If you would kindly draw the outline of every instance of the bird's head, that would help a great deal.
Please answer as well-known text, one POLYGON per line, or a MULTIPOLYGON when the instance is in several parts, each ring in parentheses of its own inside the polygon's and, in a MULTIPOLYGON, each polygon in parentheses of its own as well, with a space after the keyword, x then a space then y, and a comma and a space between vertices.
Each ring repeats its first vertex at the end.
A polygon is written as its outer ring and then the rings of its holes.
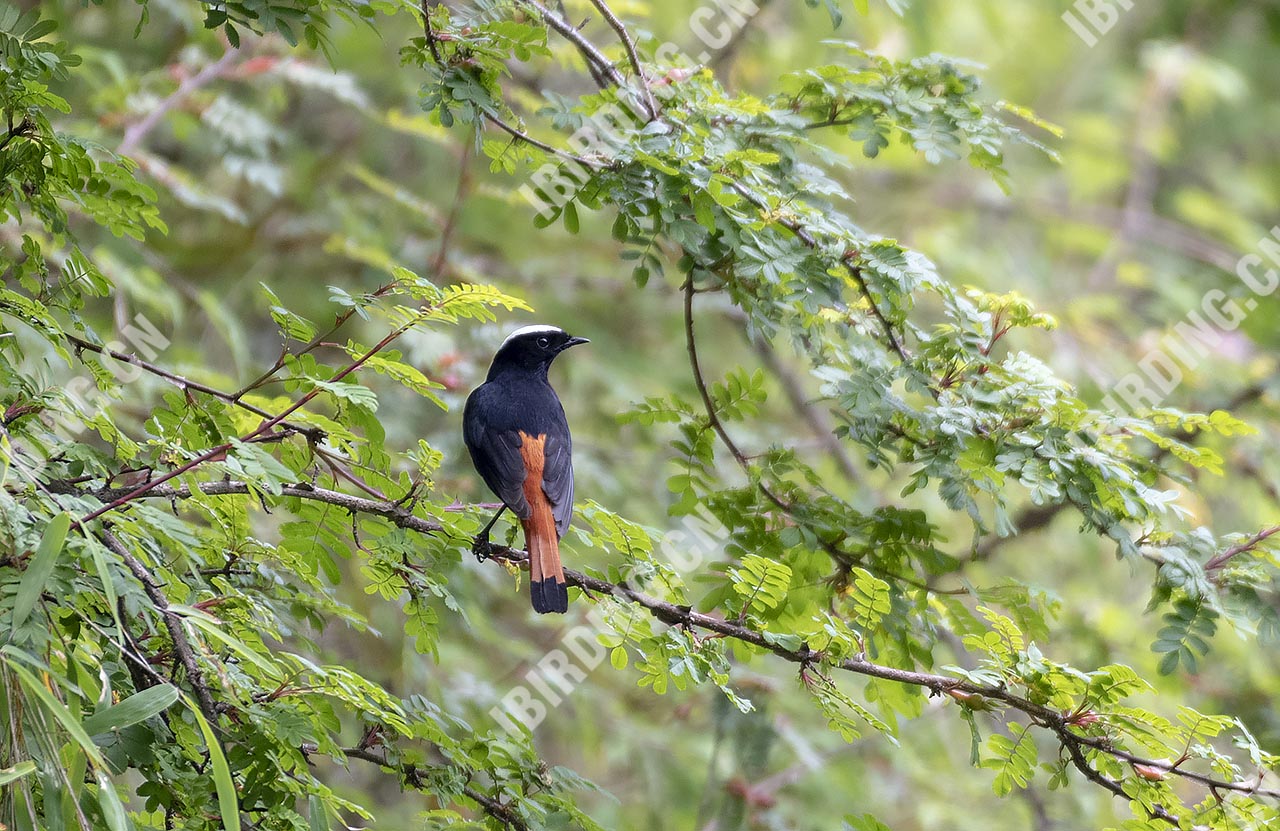
POLYGON ((548 367, 557 355, 568 348, 589 342, 586 338, 574 337, 557 327, 548 325, 529 325, 516 330, 505 339, 496 353, 489 373, 491 377, 497 372, 509 368, 532 370, 548 367))

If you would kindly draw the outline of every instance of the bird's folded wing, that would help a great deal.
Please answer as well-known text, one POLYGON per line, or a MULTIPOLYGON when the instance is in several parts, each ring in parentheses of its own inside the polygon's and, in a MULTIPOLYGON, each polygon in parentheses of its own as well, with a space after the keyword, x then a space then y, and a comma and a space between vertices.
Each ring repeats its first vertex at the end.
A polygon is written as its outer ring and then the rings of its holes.
POLYGON ((479 425, 475 432, 466 434, 466 441, 476 467, 490 489, 521 519, 527 519, 530 514, 530 507, 524 496, 525 467, 520 451, 521 439, 517 431, 495 431, 479 425))
POLYGON ((543 474, 543 490, 551 504, 558 534, 562 536, 568 530, 573 510, 574 486, 573 470, 571 460, 571 442, 566 428, 564 437, 558 436, 554 433, 547 437, 544 450, 545 460, 543 474))

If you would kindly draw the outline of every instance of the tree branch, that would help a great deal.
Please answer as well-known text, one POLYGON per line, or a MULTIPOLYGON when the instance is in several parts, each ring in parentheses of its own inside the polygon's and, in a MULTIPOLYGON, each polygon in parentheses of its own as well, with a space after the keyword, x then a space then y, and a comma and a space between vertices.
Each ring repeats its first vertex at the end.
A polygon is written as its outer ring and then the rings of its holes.
POLYGON ((657 117, 659 110, 650 88, 642 67, 635 44, 624 25, 608 5, 606 0, 589 0, 592 4, 602 15, 610 27, 614 30, 626 51, 638 84, 643 96, 650 120, 657 117))
MULTIPOLYGON (((564 160, 573 162, 589 170, 597 169, 600 165, 590 160, 537 139, 506 121, 497 114, 487 110, 483 111, 487 120, 517 140, 535 147, 564 160)), ((448 64, 439 48, 438 43, 441 38, 435 32, 430 21, 429 0, 422 0, 420 7, 423 20, 423 28, 426 40, 434 62, 443 69, 448 69, 448 64)), ((595 72, 594 65, 588 61, 588 66, 595 72)), ((569 26, 561 20, 561 25, 569 26)))
MULTIPOLYGON (((998 702, 1029 717, 1033 724, 1054 733, 1083 775, 1118 795, 1124 795, 1118 783, 1099 774, 1084 758, 1085 751, 1104 753, 1129 764, 1160 770, 1217 791, 1280 800, 1280 790, 1261 788, 1257 783, 1229 782, 1182 768, 1181 764, 1141 757, 1116 747, 1107 735, 1086 735, 1076 732, 1070 716, 1017 695, 1006 686, 981 685, 956 677, 899 668, 875 663, 858 656, 823 664, 824 654, 805 645, 793 650, 746 626, 659 599, 622 583, 617 584, 566 568, 566 582, 594 595, 605 595, 645 608, 654 618, 669 625, 701 630, 757 647, 802 668, 823 665, 849 673, 928 689, 932 695, 959 693, 998 702)), ((445 529, 438 523, 414 515, 398 505, 303 485, 285 486, 285 496, 324 502, 355 512, 380 516, 403 528, 427 535, 441 534, 445 529)), ((142 581, 157 608, 167 609, 167 603, 143 566, 116 541, 107 545, 142 581)), ((197 486, 204 495, 244 495, 256 492, 243 482, 208 482, 197 486)), ((492 559, 520 564, 529 557, 523 550, 494 545, 491 554, 492 559)), ((71 485, 52 483, 54 491, 110 498, 120 489, 83 490, 71 485)), ((184 488, 152 488, 147 497, 190 498, 191 490, 184 488)), ((1177 818, 1157 811, 1155 817, 1173 822, 1177 818)))
MULTIPOLYGON (((379 516, 402 528, 428 535, 443 533, 445 529, 441 524, 419 517, 394 502, 361 497, 337 491, 315 487, 308 484, 283 485, 281 495, 329 504, 353 512, 379 516)), ((54 480, 47 485, 53 493, 93 497, 105 503, 111 503, 133 492, 131 488, 105 488, 89 490, 54 480)), ((263 491, 244 482, 220 480, 200 483, 196 486, 200 494, 207 496, 256 495, 263 491)), ((145 497, 174 500, 186 500, 194 494, 188 486, 159 485, 146 492, 145 497)))
MULTIPOLYGON (((588 40, 574 27, 563 18, 536 0, 516 0, 519 4, 535 11, 553 29, 578 49, 588 64, 596 67, 610 83, 622 88, 626 84, 623 76, 595 45, 588 40)), ((643 84, 643 75, 640 80, 643 84)))
MULTIPOLYGON (((910 356, 900 342, 893 327, 881 311, 869 289, 860 268, 852 262, 854 255, 851 251, 840 258, 839 262, 850 274, 857 284, 873 315, 882 326, 887 343, 905 364, 910 360, 910 356)), ((818 251, 819 245, 817 240, 813 235, 802 223, 784 216, 775 215, 766 202, 748 188, 740 183, 734 181, 733 186, 735 190, 764 214, 764 219, 775 223, 790 231, 807 247, 818 251)))
POLYGON ((179 84, 177 88, 139 121, 127 128, 117 151, 119 155, 130 155, 171 110, 197 90, 219 77, 228 69, 240 53, 239 49, 228 44, 222 56, 179 84))
POLYGON ((1280 524, 1260 531, 1241 543, 1229 548, 1210 559, 1204 566, 1205 572, 1212 572, 1221 568, 1237 555, 1253 550, 1262 542, 1280 531, 1280 524))
MULTIPOLYGON (((206 394, 267 419, 275 418, 273 414, 266 410, 243 401, 240 397, 245 391, 233 394, 225 392, 174 373, 131 354, 104 347, 69 333, 63 333, 65 339, 74 345, 77 349, 107 356, 139 368, 151 374, 164 379, 184 390, 189 389, 206 394)), ((323 439, 324 431, 319 428, 281 421, 278 425, 294 432, 306 435, 314 440, 323 439)))
MULTIPOLYGON (((412 763, 393 764, 386 757, 365 748, 355 747, 341 749, 348 758, 372 763, 388 769, 397 770, 406 783, 418 789, 425 789, 422 770, 412 763)), ((528 825, 509 807, 496 799, 481 792, 469 784, 463 787, 463 794, 478 804, 484 812, 507 827, 519 831, 528 831, 528 825)))
MULTIPOLYGON (((234 447, 235 442, 226 442, 209 449, 182 465, 134 489, 79 519, 73 525, 79 527, 147 493, 165 482, 190 471, 196 467, 217 457, 234 447)), ((327 380, 333 385, 361 367, 370 359, 410 329, 419 321, 415 316, 387 335, 377 344, 351 363, 327 380)), ((281 423, 291 414, 304 406, 320 394, 322 388, 317 386, 288 407, 282 413, 265 421, 254 430, 239 439, 242 444, 259 438, 273 427, 281 423)))
POLYGON ((98 534, 99 538, 113 554, 120 559, 140 583, 154 606, 161 615, 172 641, 175 655, 183 666, 201 711, 211 726, 218 723, 218 709, 178 615, 170 610, 168 599, 153 576, 142 562, 132 555, 109 527, 98 534))

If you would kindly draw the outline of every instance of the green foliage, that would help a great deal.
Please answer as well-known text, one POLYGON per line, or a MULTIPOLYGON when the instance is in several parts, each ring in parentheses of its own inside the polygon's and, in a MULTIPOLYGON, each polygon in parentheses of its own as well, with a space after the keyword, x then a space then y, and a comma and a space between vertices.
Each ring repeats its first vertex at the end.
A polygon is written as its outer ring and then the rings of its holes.
MULTIPOLYGON (((1266 650, 1280 632, 1275 596, 1277 528, 1233 535, 1208 529, 1214 476, 1244 476, 1252 464, 1232 452, 1257 429, 1222 408, 1201 414, 1158 402, 1120 413, 1051 361, 1060 325, 992 266, 981 228, 940 246, 908 220, 899 230, 939 253, 937 261, 870 227, 847 164, 1007 192, 1028 167, 1057 159, 1062 131, 1027 108, 993 99, 968 62, 811 37, 795 68, 753 63, 749 82, 659 47, 668 7, 619 6, 626 23, 600 19, 600 6, 481 2, 418 7, 334 0, 164 5, 182 49, 171 48, 159 4, 113 8, 0 9, 0 321, 0 703, 11 727, 0 740, 0 825, 26 829, 336 829, 383 815, 374 775, 424 796, 397 796, 393 821, 423 827, 591 828, 664 824, 597 796, 591 782, 550 760, 566 757, 665 808, 696 802, 693 827, 789 827, 837 820, 862 831, 889 828, 839 788, 780 794, 782 752, 797 767, 904 765, 927 780, 964 781, 909 723, 933 713, 999 798, 1044 785, 1111 822, 1086 789, 1122 796, 1123 828, 1264 826, 1275 821, 1275 730, 1261 741, 1249 729, 1277 685, 1239 650, 1266 650), (528 620, 516 556, 500 546, 497 566, 472 567, 468 553, 484 519, 456 437, 457 406, 500 326, 530 308, 541 278, 549 312, 580 316, 612 338, 589 389, 564 397, 574 416, 581 502, 564 546, 575 597, 568 623, 528 620), (1120 606, 1099 610, 1108 578, 1091 548, 1101 539, 1152 593, 1145 618, 1126 582, 1120 606), (1016 563, 992 555, 1063 512, 1083 533, 1059 530, 1016 563), (498 716, 507 691, 531 693, 545 712, 537 733, 498 716), (1248 687, 1221 709, 1254 707, 1253 718, 1199 713, 1207 682, 1248 687), (158 345, 134 310, 161 321, 173 349, 158 345), (710 709, 718 735, 705 745, 691 726, 710 709), (377 135, 355 149, 332 139, 349 128, 377 135), (781 690, 779 669, 797 672, 797 690, 781 690), (976 246, 984 274, 962 264, 976 246), (572 645, 602 647, 594 664, 572 645), (421 115, 399 109, 416 92, 421 115)), ((1185 194, 1169 209, 1216 217, 1214 200, 1185 194)), ((1196 63, 1186 77, 1227 87, 1229 74, 1196 63)), ((826 2, 820 25, 847 26, 840 4, 826 2)), ((870 31, 882 10, 854 3, 870 31)), ((889 2, 908 27, 926 18, 889 2)))

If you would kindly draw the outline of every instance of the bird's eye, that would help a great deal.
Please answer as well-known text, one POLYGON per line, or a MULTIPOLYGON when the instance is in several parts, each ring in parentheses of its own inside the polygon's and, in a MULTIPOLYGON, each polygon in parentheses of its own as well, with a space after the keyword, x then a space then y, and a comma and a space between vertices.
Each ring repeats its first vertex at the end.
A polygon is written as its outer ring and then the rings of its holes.
POLYGON ((545 349, 549 347, 550 343, 550 339, 544 336, 537 339, 537 345, 541 348, 545 349))

